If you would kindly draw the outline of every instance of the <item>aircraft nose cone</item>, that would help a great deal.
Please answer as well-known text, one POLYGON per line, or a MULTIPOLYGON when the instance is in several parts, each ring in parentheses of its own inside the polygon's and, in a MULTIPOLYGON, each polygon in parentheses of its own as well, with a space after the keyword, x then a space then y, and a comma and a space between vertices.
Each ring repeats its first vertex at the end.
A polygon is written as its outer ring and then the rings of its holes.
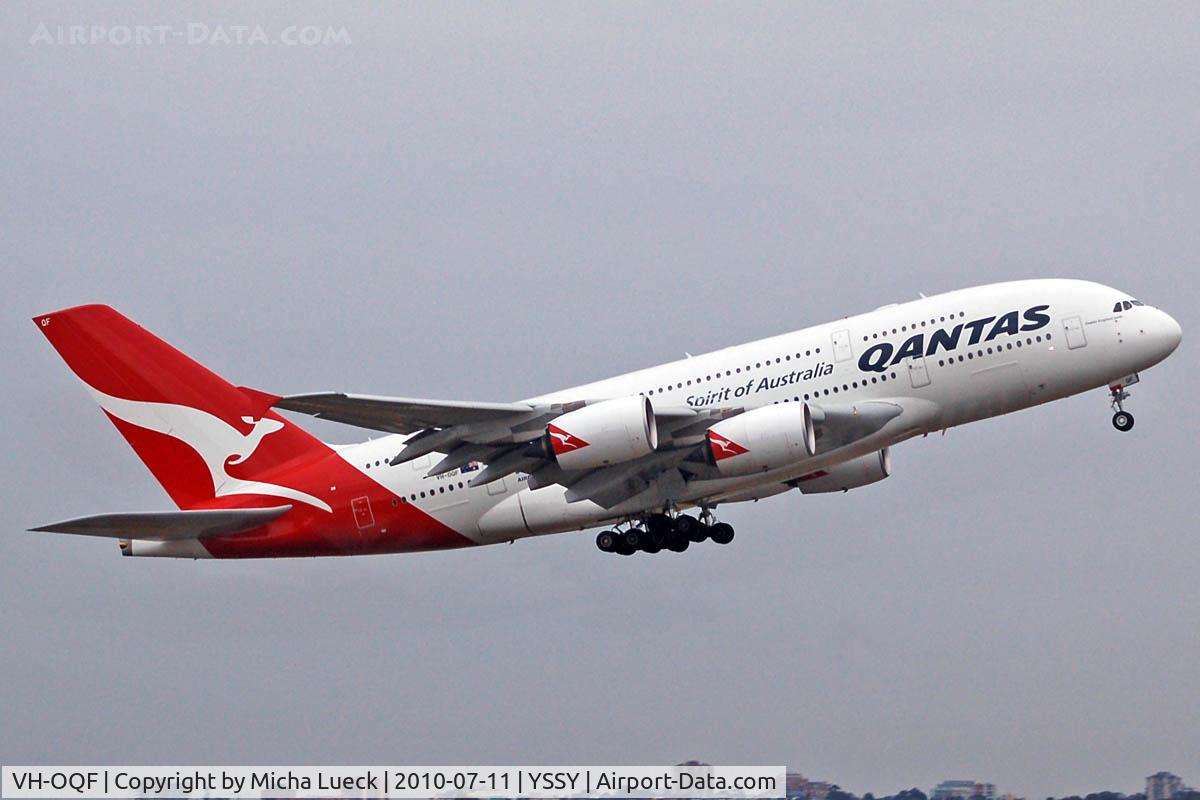
POLYGON ((1158 326, 1158 337, 1161 341, 1164 358, 1175 350, 1181 342, 1182 336, 1182 329, 1178 322, 1167 313, 1159 311, 1161 318, 1158 326))

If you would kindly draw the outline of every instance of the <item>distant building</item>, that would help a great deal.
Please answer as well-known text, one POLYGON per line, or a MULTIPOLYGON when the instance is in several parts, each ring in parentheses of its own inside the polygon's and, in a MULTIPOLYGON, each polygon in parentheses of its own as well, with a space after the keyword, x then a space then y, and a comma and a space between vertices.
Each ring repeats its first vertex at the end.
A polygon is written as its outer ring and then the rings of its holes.
POLYGON ((1168 772, 1162 771, 1146 778, 1146 788, 1145 792, 1147 800, 1171 800, 1175 794, 1182 792, 1185 788, 1181 779, 1177 776, 1168 772))
POLYGON ((973 797, 982 797, 986 800, 996 800, 995 784, 985 783, 969 780, 947 780, 938 784, 931 792, 931 800, 969 800, 973 797))
POLYGON ((786 773, 786 795, 789 800, 825 800, 833 785, 826 782, 807 780, 801 773, 786 773))

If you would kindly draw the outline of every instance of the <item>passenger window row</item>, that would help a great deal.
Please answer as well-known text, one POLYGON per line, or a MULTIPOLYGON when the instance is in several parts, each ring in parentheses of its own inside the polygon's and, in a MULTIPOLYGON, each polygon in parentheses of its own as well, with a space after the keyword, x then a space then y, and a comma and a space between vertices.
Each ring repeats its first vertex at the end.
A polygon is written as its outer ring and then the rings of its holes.
MULTIPOLYGON (((852 389, 866 388, 869 380, 865 377, 860 381, 856 380, 848 383, 844 383, 839 386, 835 385, 822 389, 817 389, 812 392, 790 398, 785 398, 781 401, 774 401, 774 405, 780 402, 798 402, 802 400, 806 401, 824 396, 836 395, 840 392, 846 392, 852 389)), ((869 384, 876 384, 896 379, 898 373, 892 372, 870 377, 869 384)))
POLYGON ((392 505, 395 506, 411 502, 415 502, 419 499, 425 499, 457 490, 464 490, 468 488, 464 482, 461 481, 456 483, 452 482, 441 486, 423 491, 411 493, 408 497, 401 496, 392 499, 392 505))
MULTIPOLYGON (((906 325, 902 325, 898 328, 893 327, 890 332, 894 335, 899 333, 903 333, 920 328, 924 328, 930 325, 935 325, 946 322, 948 318, 944 315, 936 318, 931 318, 927 323, 924 319, 917 323, 913 323, 906 325)), ((864 342, 882 337, 881 336, 885 337, 890 333, 885 328, 883 331, 872 333, 869 337, 864 334, 863 339, 864 342)), ((949 315, 949 320, 965 317, 965 312, 961 311, 956 314, 953 313, 949 315)))
MULTIPOLYGON (((433 489, 410 494, 408 500, 414 502, 418 499, 423 499, 427 496, 432 497, 436 495, 455 491, 456 486, 453 482, 436 488, 436 491, 433 489)), ((465 488, 465 483, 461 481, 457 483, 457 488, 461 490, 465 488)), ((401 497, 400 501, 405 503, 405 498, 401 497)))
MULTIPOLYGON (((775 357, 773 362, 769 357, 766 361, 755 362, 752 367, 749 363, 745 368, 739 367, 732 370, 725 370, 723 376, 720 371, 673 384, 669 384, 641 392, 641 394, 652 396, 656 393, 661 394, 666 392, 685 388, 687 386, 698 385, 720 379, 724 377, 731 377, 735 374, 749 373, 754 369, 760 369, 765 365, 769 367, 772 363, 779 364, 792 361, 794 356, 790 353, 783 356, 775 357)), ((802 352, 795 352, 794 358, 799 359, 820 354, 822 350, 819 347, 802 352)))
POLYGON ((961 363, 967 360, 981 359, 986 355, 998 354, 1006 350, 1011 350, 1015 347, 1019 349, 1024 345, 1032 345, 1036 342, 1051 341, 1051 335, 1047 334, 1034 337, 1027 337, 1023 342, 1019 338, 1001 345, 1000 343, 963 354, 951 355, 947 358, 939 359, 938 366, 952 365, 957 362, 961 363))

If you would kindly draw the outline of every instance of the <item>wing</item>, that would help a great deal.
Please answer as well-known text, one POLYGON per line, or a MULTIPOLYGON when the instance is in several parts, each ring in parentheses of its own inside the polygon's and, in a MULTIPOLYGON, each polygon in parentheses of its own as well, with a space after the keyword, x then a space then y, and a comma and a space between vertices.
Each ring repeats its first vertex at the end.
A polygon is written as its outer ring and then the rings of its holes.
MULTIPOLYGON (((727 409, 655 409, 660 439, 659 450, 639 459, 586 472, 564 470, 554 463, 547 463, 529 474, 528 485, 532 490, 551 484, 565 485, 567 503, 589 500, 605 508, 612 508, 645 492, 655 491, 652 502, 665 502, 683 493, 688 480, 720 479, 720 475, 710 460, 704 442, 707 429, 716 422, 754 409, 731 408, 727 409)), ((895 431, 923 423, 924 407, 913 405, 911 399, 864 400, 853 404, 811 406, 818 454, 828 454, 878 433, 895 420, 895 431)), ((793 488, 782 484, 743 488, 715 497, 713 501, 729 502, 766 497, 793 488)))
POLYGON ((62 521, 30 529, 36 532, 53 532, 113 538, 122 538, 161 541, 170 541, 231 535, 251 530, 279 517, 291 509, 291 504, 268 508, 195 510, 156 512, 134 512, 103 514, 62 521))
POLYGON ((390 463, 401 464, 435 452, 444 456, 427 471, 430 476, 449 472, 475 461, 487 466, 472 477, 470 485, 479 486, 518 472, 529 473, 532 487, 558 484, 571 488, 571 501, 592 499, 608 508, 646 489, 657 474, 690 457, 704 441, 704 430, 716 420, 741 412, 741 408, 697 410, 685 407, 655 407, 654 412, 660 450, 642 459, 597 470, 562 470, 541 444, 548 423, 560 415, 600 400, 546 404, 473 402, 411 399, 340 393, 289 395, 274 402, 277 408, 390 433, 413 434, 390 463))
POLYGON ((535 410, 533 406, 519 403, 495 403, 431 400, 326 392, 283 397, 275 402, 275 408, 308 414, 324 419, 391 433, 409 434, 430 428, 442 428, 451 426, 497 422, 529 414, 535 410))
POLYGON ((546 423, 562 413, 583 406, 583 402, 537 406, 529 404, 431 400, 337 393, 320 393, 288 396, 275 403, 276 408, 310 414, 317 417, 390 433, 413 434, 391 461, 393 465, 410 461, 435 452, 445 455, 427 474, 434 475, 451 471, 474 461, 485 462, 489 466, 472 481, 472 485, 490 482, 516 471, 531 471, 544 457, 528 446, 543 435, 546 423))
MULTIPOLYGON (((529 474, 528 485, 532 490, 551 485, 565 486, 568 503, 589 500, 610 509, 657 486, 682 487, 688 480, 719 478, 704 452, 707 429, 715 423, 752 409, 737 407, 727 408, 653 407, 659 449, 639 459, 592 470, 563 470, 541 443, 548 423, 558 416, 601 400, 547 404, 466 402, 384 397, 338 393, 290 395, 276 402, 275 407, 381 431, 412 435, 391 462, 395 466, 435 452, 443 455, 426 474, 443 474, 477 461, 487 465, 470 479, 470 486, 479 486, 518 472, 529 474)), ((905 405, 912 399, 864 401, 856 404, 812 406, 819 453, 830 452, 878 431, 895 418, 911 416, 905 405)))

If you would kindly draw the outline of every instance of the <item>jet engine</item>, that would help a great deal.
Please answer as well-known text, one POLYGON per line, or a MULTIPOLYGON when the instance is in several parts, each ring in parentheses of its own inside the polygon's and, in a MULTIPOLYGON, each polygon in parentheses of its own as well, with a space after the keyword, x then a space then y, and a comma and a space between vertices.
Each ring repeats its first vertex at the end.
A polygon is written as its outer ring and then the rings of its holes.
POLYGON ((720 422, 708 429, 706 446, 709 460, 724 477, 742 476, 770 470, 798 463, 812 456, 816 448, 812 415, 807 403, 784 403, 760 407, 720 422))
POLYGON ((548 424, 543 442, 547 454, 552 456, 562 469, 579 470, 591 469, 632 460, 649 454, 657 448, 657 429, 652 407, 647 396, 637 395, 602 401, 561 415, 548 424))
POLYGON ((869 453, 799 478, 795 483, 802 493, 809 494, 844 491, 880 481, 889 476, 891 470, 889 449, 885 448, 877 452, 869 453))

